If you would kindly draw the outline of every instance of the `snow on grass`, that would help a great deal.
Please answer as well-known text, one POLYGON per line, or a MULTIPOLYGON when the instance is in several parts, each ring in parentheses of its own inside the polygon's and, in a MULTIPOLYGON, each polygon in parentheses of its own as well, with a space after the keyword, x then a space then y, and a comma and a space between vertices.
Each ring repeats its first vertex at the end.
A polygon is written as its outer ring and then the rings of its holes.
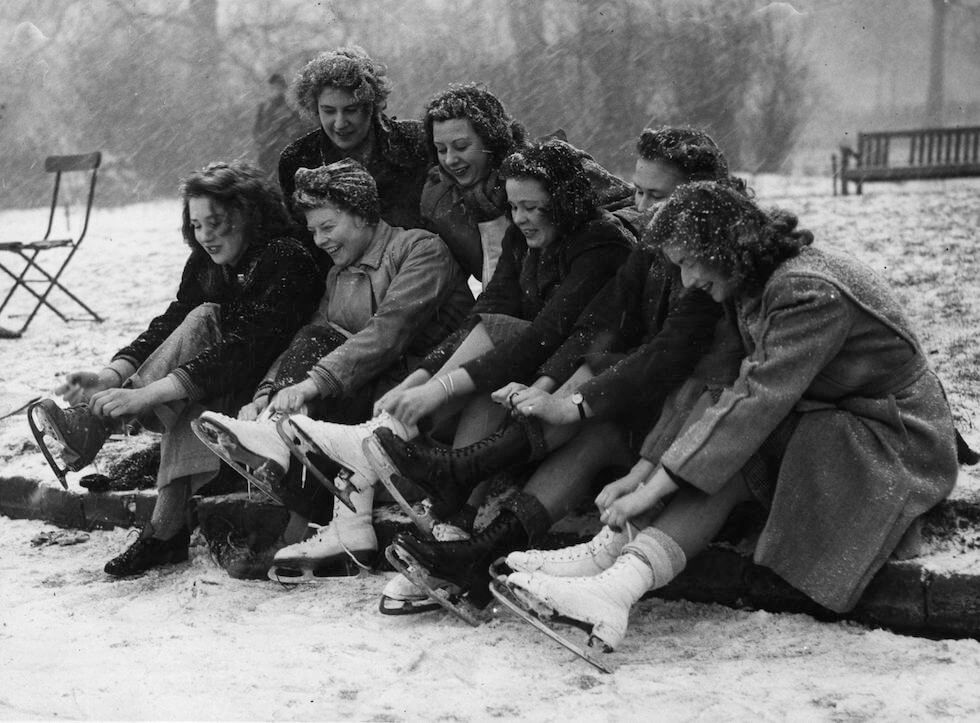
MULTIPOLYGON (((0 719, 221 719, 524 720, 647 719, 758 720, 979 719, 980 703, 975 695, 980 642, 934 641, 900 636, 855 625, 821 623, 807 617, 653 600, 638 605, 622 649, 607 658, 618 670, 606 677, 513 619, 502 616, 475 630, 440 613, 406 619, 381 616, 376 611, 379 592, 390 575, 371 575, 295 589, 230 579, 211 562, 204 547, 193 547, 191 564, 152 572, 136 580, 112 581, 100 571, 103 564, 128 544, 127 530, 93 531, 90 541, 71 547, 32 547, 29 540, 48 527, 38 522, 0 520, 0 719)), ((980 353, 974 336, 980 327, 980 289, 975 236, 980 220, 978 183, 868 184, 865 195, 832 198, 829 181, 761 177, 751 179, 763 203, 787 206, 824 242, 846 247, 885 275, 903 300, 932 362, 945 382, 957 423, 974 445, 980 447, 980 353)), ((77 368, 98 368, 165 306, 174 292, 187 251, 179 235, 179 207, 175 200, 95 211, 90 235, 65 276, 65 284, 106 317, 105 323, 63 323, 44 310, 22 340, 0 342, 0 413, 38 394, 49 394, 63 374, 77 368)), ((0 421, 0 477, 19 475, 51 480, 20 415, 0 421)), ((43 224, 43 210, 0 213, 0 239, 14 238, 43 224)), ((933 552, 950 570, 975 568, 977 558, 958 548, 933 552)), ((961 473, 961 489, 977 489, 977 471, 961 473)), ((17 315, 0 319, 0 325, 17 325, 17 315)))

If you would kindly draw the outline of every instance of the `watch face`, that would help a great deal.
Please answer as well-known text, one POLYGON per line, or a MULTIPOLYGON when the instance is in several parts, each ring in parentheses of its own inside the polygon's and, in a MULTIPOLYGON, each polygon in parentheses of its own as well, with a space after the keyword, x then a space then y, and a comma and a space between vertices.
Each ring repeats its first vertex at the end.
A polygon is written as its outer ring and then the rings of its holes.
POLYGON ((584 399, 581 393, 576 392, 571 395, 571 399, 573 403, 577 405, 583 403, 584 399))

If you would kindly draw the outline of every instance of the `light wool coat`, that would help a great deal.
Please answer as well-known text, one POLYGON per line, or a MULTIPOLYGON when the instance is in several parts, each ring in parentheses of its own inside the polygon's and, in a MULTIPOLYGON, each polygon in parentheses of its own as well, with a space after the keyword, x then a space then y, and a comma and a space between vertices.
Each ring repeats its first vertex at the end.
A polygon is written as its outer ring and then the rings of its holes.
POLYGON ((770 568, 825 607, 841 612, 852 608, 874 574, 893 551, 912 522, 950 493, 957 473, 953 423, 945 395, 896 300, 871 270, 844 254, 809 247, 777 269, 758 296, 737 299, 739 326, 747 352, 734 385, 672 444, 660 460, 667 469, 710 494, 742 470, 771 434, 791 416, 799 421, 787 443, 771 491, 771 509, 755 553, 756 562, 770 568))

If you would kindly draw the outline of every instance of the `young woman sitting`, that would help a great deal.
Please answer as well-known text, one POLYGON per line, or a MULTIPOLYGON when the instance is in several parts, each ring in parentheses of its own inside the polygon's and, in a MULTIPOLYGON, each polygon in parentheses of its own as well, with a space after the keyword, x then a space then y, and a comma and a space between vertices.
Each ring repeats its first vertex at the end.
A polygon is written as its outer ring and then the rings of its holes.
POLYGON ((515 552, 508 556, 510 587, 525 599, 592 626, 592 635, 612 649, 624 638, 630 607, 646 592, 669 583, 713 538, 737 503, 755 499, 769 511, 753 557, 827 609, 849 611, 916 519, 950 493, 958 470, 952 417, 942 389, 898 302, 871 270, 843 253, 811 246, 812 234, 798 229, 796 216, 783 212, 766 213, 740 193, 718 183, 694 183, 679 188, 656 215, 647 237, 660 240, 667 258, 680 269, 684 285, 735 305, 746 351, 738 377, 717 399, 703 399, 706 410, 691 414, 686 429, 661 453, 657 427, 645 444, 641 459, 624 478, 607 486, 595 500, 605 525, 634 532, 618 549, 587 544, 557 552, 515 552))
MULTIPOLYGON (((215 163, 181 181, 183 239, 191 248, 174 301, 133 342, 119 351, 104 370, 70 372, 58 392, 73 406, 63 410, 52 400, 44 400, 31 411, 41 426, 63 446, 62 457, 68 469, 77 471, 92 462, 110 433, 132 423, 162 433, 157 498, 150 522, 129 549, 106 564, 105 571, 114 576, 134 575, 161 564, 188 559, 189 532, 185 520, 187 498, 216 475, 220 464, 192 435, 189 424, 205 407, 229 411, 239 408, 263 374, 315 308, 325 286, 315 262, 300 242, 287 236, 290 224, 280 196, 259 171, 243 164, 215 163)), ((49 456, 56 473, 64 474, 49 456)))
MULTIPOLYGON (((302 540, 310 518, 319 512, 328 515, 318 523, 330 522, 329 495, 316 484, 299 490, 297 463, 290 475, 290 449, 277 430, 275 414, 300 412, 290 422, 315 437, 322 426, 341 427, 312 418, 357 422, 370 417, 374 400, 406 375, 413 365, 462 323, 473 302, 463 273, 439 238, 426 230, 392 228, 381 217, 376 185, 371 175, 355 161, 345 160, 323 167, 297 171, 292 205, 303 212, 317 245, 330 255, 333 265, 326 277, 326 291, 312 320, 299 333, 257 389, 252 402, 241 409, 238 420, 218 413, 205 413, 194 428, 210 449, 281 498, 294 513, 284 541, 290 543, 302 540)), ((332 522, 307 542, 279 550, 275 564, 312 569, 306 560, 318 560, 317 575, 347 574, 357 567, 347 563, 369 564, 378 547, 371 520, 373 487, 351 496, 352 511, 345 504, 333 507, 332 522)), ((393 420, 373 421, 404 429, 393 420)))

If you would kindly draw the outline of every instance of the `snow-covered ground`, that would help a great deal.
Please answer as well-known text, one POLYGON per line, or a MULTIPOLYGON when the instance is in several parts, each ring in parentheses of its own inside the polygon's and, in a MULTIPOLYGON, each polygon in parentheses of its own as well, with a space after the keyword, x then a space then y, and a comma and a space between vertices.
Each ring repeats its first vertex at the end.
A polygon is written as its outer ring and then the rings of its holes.
MULTIPOLYGON (((742 720, 980 719, 976 680, 980 669, 980 642, 909 638, 850 624, 822 624, 808 617, 650 600, 638 605, 622 650, 607 656, 616 673, 604 676, 503 613, 477 630, 440 614, 395 619, 377 614, 377 597, 388 575, 370 575, 297 589, 229 579, 200 546, 192 548, 192 564, 152 572, 136 580, 110 581, 100 567, 127 544, 128 530, 94 531, 88 541, 68 547, 31 545, 31 539, 50 525, 0 518, 0 719, 156 719, 593 720, 675 719, 742 720)), ((975 448, 980 445, 980 350, 975 339, 980 323, 980 261, 976 252, 976 230, 980 225, 980 184, 971 181, 867 186, 867 195, 831 198, 829 179, 752 178, 762 202, 785 204, 823 241, 845 246, 890 278, 906 304, 930 358, 944 380, 958 424, 975 448)), ((175 200, 95 211, 89 238, 66 274, 66 284, 108 318, 105 323, 77 322, 65 325, 45 310, 21 340, 0 342, 0 413, 54 387, 61 375, 75 368, 97 368, 144 327, 172 296, 186 252, 179 235, 179 207, 175 200)), ((20 415, 0 421, 0 478, 16 475, 51 479, 20 415)), ((0 212, 0 240, 37 229, 43 211, 0 212)), ((975 468, 960 475, 965 486, 979 483, 975 468)), ((0 325, 14 326, 19 319, 4 316, 0 325)))

